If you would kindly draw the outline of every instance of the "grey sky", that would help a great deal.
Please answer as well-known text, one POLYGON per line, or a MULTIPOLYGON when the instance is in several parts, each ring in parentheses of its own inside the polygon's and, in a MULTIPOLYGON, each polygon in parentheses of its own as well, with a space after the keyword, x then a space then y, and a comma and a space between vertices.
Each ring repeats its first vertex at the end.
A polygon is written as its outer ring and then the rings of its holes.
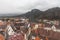
POLYGON ((7 13, 5 14, 10 13, 20 13, 18 12, 23 13, 29 11, 36 8, 36 9, 45 10, 46 10, 53 7, 59 7, 60 5, 60 0, 0 0, 0 13, 4 13, 2 14, 7 13))

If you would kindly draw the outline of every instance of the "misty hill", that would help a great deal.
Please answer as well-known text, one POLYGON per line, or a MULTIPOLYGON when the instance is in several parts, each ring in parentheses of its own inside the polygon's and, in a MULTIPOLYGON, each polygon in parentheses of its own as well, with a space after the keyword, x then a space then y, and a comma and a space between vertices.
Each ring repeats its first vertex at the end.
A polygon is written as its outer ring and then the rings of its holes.
POLYGON ((28 13, 24 14, 25 17, 29 18, 33 18, 37 19, 35 18, 40 19, 40 18, 44 19, 42 18, 47 19, 60 19, 60 8, 58 7, 54 7, 56 8, 52 8, 45 11, 41 11, 37 9, 34 9, 30 12, 26 12, 28 13))
POLYGON ((52 8, 45 11, 41 11, 37 9, 34 9, 24 14, 19 15, 21 14, 15 15, 14 13, 14 16, 2 16, 5 17, 23 17, 28 18, 32 21, 36 21, 38 19, 52 19, 50 20, 55 19, 60 19, 60 8, 58 7, 54 7, 56 8, 52 8))
POLYGON ((50 19, 60 19, 60 8, 58 7, 53 8, 49 9, 44 12, 44 17, 42 14, 43 18, 50 19))
POLYGON ((28 18, 32 21, 37 21, 35 20, 43 14, 43 12, 37 9, 34 9, 22 15, 19 15, 27 18, 28 18))
POLYGON ((52 8, 45 11, 41 11, 37 9, 34 9, 22 15, 18 15, 21 17, 21 16, 24 17, 28 18, 32 21, 36 21, 36 19, 52 19, 50 20, 56 19, 60 19, 60 8, 58 7, 54 7, 56 8, 52 8))

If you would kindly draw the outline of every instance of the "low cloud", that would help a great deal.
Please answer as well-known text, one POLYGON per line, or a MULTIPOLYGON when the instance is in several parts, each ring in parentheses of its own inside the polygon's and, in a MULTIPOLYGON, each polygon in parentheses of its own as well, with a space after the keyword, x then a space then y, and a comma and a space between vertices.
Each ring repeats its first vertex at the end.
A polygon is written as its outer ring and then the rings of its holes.
POLYGON ((20 13, 18 12, 23 13, 29 11, 33 9, 38 9, 43 11, 53 7, 60 7, 60 0, 0 0, 0 13, 20 13))

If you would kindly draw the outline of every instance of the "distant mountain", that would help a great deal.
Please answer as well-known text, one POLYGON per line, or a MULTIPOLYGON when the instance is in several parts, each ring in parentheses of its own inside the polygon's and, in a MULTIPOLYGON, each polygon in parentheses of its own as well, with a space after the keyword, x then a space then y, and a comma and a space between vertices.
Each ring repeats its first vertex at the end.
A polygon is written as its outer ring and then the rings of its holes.
POLYGON ((32 21, 36 21, 38 19, 52 19, 50 20, 56 19, 60 19, 60 8, 58 7, 54 7, 56 8, 52 8, 45 11, 41 11, 37 9, 34 9, 24 14, 19 15, 21 14, 17 15, 14 14, 14 16, 2 16, 5 17, 21 17, 28 18, 32 21))
POLYGON ((19 13, 9 13, 3 14, 5 13, 1 13, 0 16, 0 18, 7 18, 14 17, 18 17, 18 15, 23 15, 19 13))
POLYGON ((51 19, 60 19, 60 8, 58 7, 53 8, 49 9, 44 12, 44 17, 42 18, 51 19))
POLYGON ((60 8, 58 7, 54 7, 56 8, 52 8, 45 11, 41 11, 37 9, 34 9, 30 12, 26 12, 28 13, 24 14, 25 17, 33 19, 60 19, 60 8))
POLYGON ((41 16, 43 12, 37 9, 34 9, 29 12, 26 12, 28 13, 21 15, 23 16, 30 19, 32 21, 36 21, 37 18, 40 17, 40 14, 41 16))
POLYGON ((22 15, 18 15, 21 17, 25 17, 28 18, 32 21, 36 21, 36 19, 52 19, 50 20, 56 19, 60 19, 60 8, 58 7, 54 7, 56 8, 52 8, 45 11, 41 11, 37 9, 34 9, 22 15))

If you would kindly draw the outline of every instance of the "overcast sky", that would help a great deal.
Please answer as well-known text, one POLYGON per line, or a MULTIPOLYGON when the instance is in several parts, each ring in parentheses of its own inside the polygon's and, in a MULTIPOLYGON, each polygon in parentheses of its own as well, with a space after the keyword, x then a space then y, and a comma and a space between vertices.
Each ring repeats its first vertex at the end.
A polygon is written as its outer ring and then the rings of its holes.
POLYGON ((60 0, 0 0, 0 13, 4 14, 5 12, 5 14, 10 13, 23 13, 36 8, 36 9, 45 10, 46 10, 53 7, 59 7, 60 5, 60 0))

